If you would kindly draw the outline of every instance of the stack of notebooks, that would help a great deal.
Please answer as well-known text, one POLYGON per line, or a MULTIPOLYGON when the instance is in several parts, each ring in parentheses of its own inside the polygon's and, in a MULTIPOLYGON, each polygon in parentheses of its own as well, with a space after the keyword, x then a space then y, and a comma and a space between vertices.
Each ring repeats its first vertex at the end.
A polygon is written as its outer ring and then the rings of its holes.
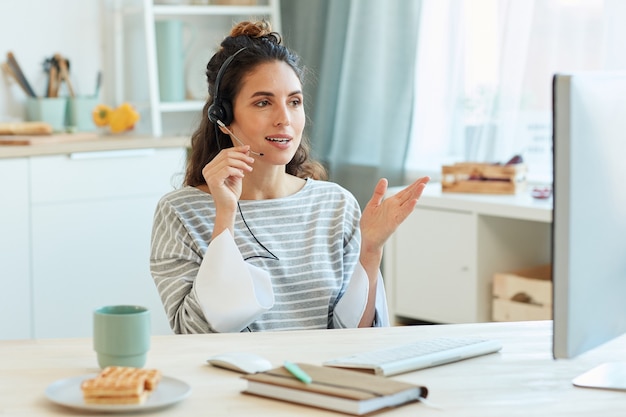
POLYGON ((310 383, 303 382, 297 378, 284 367, 276 368, 265 372, 243 376, 249 383, 244 393, 257 395, 315 407, 328 409, 354 415, 363 415, 388 408, 396 407, 426 398, 428 391, 426 387, 398 381, 380 376, 366 374, 357 371, 304 364, 297 364, 311 379, 310 383))

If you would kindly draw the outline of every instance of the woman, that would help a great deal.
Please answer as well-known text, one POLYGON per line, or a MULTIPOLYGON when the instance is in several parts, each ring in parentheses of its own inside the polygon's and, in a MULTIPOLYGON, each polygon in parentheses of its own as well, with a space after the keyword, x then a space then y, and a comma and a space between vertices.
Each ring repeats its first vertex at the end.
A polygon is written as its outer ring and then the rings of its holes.
POLYGON ((192 147, 183 187, 164 196, 157 206, 153 229, 151 256, 151 271, 173 330, 177 333, 228 332, 381 326, 389 324, 383 283, 379 272, 384 243, 397 227, 413 210, 428 180, 421 178, 396 195, 383 201, 387 186, 385 178, 380 180, 362 214, 354 196, 336 184, 324 181, 326 174, 322 166, 309 158, 309 147, 303 136, 305 121, 302 87, 302 73, 297 56, 282 45, 280 37, 266 22, 242 22, 234 27, 209 62, 206 71, 210 96, 203 110, 203 119, 192 138, 192 147))

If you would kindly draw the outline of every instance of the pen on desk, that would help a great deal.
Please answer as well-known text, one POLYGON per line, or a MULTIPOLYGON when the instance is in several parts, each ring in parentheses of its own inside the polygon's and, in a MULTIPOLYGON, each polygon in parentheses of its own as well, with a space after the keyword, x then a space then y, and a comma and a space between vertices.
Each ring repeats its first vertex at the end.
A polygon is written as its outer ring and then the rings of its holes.
POLYGON ((308 384, 312 383, 312 378, 296 364, 288 361, 284 361, 284 366, 290 373, 303 383, 308 384))

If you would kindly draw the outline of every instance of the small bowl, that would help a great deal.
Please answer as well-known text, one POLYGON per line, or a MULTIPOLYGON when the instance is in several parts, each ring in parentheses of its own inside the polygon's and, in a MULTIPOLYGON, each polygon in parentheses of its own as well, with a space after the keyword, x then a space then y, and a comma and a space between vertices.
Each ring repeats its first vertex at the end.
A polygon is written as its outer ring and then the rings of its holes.
POLYGON ((536 186, 532 189, 531 193, 532 197, 538 199, 545 199, 549 198, 552 194, 552 188, 549 186, 536 186))

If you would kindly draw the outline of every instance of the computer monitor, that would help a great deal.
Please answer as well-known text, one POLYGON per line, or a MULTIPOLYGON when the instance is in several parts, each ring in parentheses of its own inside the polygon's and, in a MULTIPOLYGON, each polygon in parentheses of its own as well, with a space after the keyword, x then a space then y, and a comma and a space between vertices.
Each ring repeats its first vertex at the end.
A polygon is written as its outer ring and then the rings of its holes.
MULTIPOLYGON (((553 304, 553 354, 556 359, 575 357, 626 332, 626 73, 587 72, 555 75, 553 79, 553 147, 554 161, 553 196, 554 205, 552 231, 553 304)), ((626 388, 626 352, 624 352, 624 363, 610 381, 591 382, 597 388, 626 388)), ((586 386, 583 379, 574 380, 575 385, 586 386)))

